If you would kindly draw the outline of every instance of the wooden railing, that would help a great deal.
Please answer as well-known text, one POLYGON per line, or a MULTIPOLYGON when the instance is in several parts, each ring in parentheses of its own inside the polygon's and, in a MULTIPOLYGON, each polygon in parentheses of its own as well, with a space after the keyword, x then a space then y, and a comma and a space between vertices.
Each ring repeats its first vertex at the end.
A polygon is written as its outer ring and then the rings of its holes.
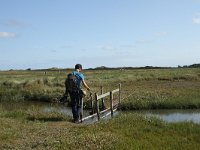
MULTIPOLYGON (((102 113, 106 113, 107 112, 111 114, 111 117, 113 117, 114 111, 116 111, 118 106, 120 105, 121 101, 121 85, 120 83, 118 88, 106 93, 103 93, 103 87, 101 87, 101 93, 99 96, 98 93, 94 93, 94 97, 92 94, 90 95, 91 101, 92 115, 88 116, 84 118, 81 117, 81 122, 82 122, 90 118, 92 118, 96 116, 97 116, 98 120, 99 120, 102 118, 100 117, 102 113), (109 108, 105 109, 105 100, 104 98, 109 96, 109 104, 110 104, 109 108), (118 102, 115 104, 113 103, 114 99, 113 100, 113 95, 115 94, 118 93, 118 102), (103 109, 104 110, 100 111, 99 104, 101 100, 102 105, 101 105, 103 109), (95 103, 95 107, 94 105, 95 103)), ((82 106, 81 113, 83 113, 83 108, 82 106)), ((83 107, 83 104, 82 105, 83 107)))

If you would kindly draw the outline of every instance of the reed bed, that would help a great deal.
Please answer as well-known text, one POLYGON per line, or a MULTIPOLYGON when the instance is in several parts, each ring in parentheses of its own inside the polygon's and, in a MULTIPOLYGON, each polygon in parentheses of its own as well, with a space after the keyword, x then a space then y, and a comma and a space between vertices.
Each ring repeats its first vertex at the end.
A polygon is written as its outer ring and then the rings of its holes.
MULTIPOLYGON (((199 102, 200 96, 200 68, 175 68, 173 69, 144 69, 122 70, 85 70, 84 72, 87 83, 90 85, 92 93, 100 93, 100 87, 103 86, 104 88, 104 92, 107 92, 117 88, 119 83, 123 84, 122 85, 122 97, 124 100, 121 106, 122 109, 145 109, 168 108, 199 108, 200 106, 199 102), (132 96, 126 98, 126 96, 132 94, 132 96)), ((65 90, 64 85, 64 81, 67 75, 72 70, 61 70, 53 71, 0 71, 0 101, 21 101, 30 100, 52 102, 57 101, 63 94, 65 90)), ((84 99, 89 99, 89 91, 88 96, 84 99)))

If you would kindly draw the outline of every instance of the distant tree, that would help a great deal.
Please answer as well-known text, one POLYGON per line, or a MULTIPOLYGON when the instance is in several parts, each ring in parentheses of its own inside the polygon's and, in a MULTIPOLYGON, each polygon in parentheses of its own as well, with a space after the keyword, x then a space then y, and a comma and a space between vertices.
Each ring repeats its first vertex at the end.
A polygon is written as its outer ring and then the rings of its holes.
POLYGON ((151 66, 146 66, 143 68, 147 69, 151 69, 155 67, 151 66))
POLYGON ((99 67, 94 68, 97 69, 101 69, 99 70, 103 69, 107 69, 109 68, 105 66, 101 66, 99 67))
POLYGON ((200 64, 193 64, 188 67, 192 68, 199 68, 200 66, 200 64))
POLYGON ((58 70, 60 68, 54 67, 50 68, 48 69, 50 70, 58 70))
POLYGON ((29 68, 25 70, 30 71, 31 71, 31 68, 29 68))

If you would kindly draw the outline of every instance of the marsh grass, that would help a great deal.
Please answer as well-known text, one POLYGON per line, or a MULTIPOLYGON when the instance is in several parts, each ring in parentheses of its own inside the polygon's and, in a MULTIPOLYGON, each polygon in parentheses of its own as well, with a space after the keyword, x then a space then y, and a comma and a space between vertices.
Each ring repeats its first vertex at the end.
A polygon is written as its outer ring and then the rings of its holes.
MULTIPOLYGON (((199 108, 200 90, 200 68, 191 69, 193 68, 175 68, 173 69, 145 69, 123 70, 85 70, 84 73, 88 84, 91 88, 91 92, 100 94, 100 87, 103 86, 104 88, 104 92, 108 92, 114 89, 118 88, 118 84, 122 82, 122 98, 125 99, 121 106, 122 109, 145 109, 168 108, 199 108), (132 94, 131 98, 126 96, 132 94)), ((63 95, 64 91, 64 81, 67 73, 71 71, 68 70, 56 71, 48 71, 32 71, 1 71, 0 74, 1 75, 0 82, 0 101, 22 101, 27 100, 42 101, 51 102, 56 101, 63 95)), ((85 99, 89 99, 89 91, 88 94, 85 99)))
POLYGON ((173 82, 165 81, 160 82, 156 81, 152 82, 153 81, 147 81, 149 82, 145 82, 145 84, 135 84, 135 88, 132 95, 123 101, 121 105, 121 109, 125 110, 130 109, 130 110, 145 109, 193 109, 200 108, 200 89, 199 82, 181 81, 177 81, 173 82))
MULTIPOLYGON (((5 110, 0 106, 0 149, 84 149, 90 150, 97 149, 146 149, 150 150, 163 149, 181 149, 186 150, 191 149, 195 150, 200 148, 200 125, 191 122, 187 123, 167 123, 158 119, 150 117, 146 117, 132 113, 122 113, 113 119, 96 123, 91 125, 73 124, 70 117, 58 112, 42 112, 36 107, 20 110, 13 110, 9 111, 5 110)), ((151 69, 121 70, 85 70, 84 73, 88 84, 92 88, 92 92, 100 93, 100 86, 104 86, 104 93, 117 88, 119 83, 122 83, 122 96, 123 100, 121 104, 121 109, 126 110, 168 108, 166 109, 177 108, 200 108, 200 68, 192 69, 187 68, 183 69, 151 69)), ((66 71, 32 71, 0 71, 0 101, 24 101, 28 100, 49 101, 53 101, 58 97, 64 93, 64 80, 66 76, 66 71)))
POLYGON ((21 79, 25 81, 12 80, 6 80, 2 82, 1 81, 0 96, 0 100, 3 101, 15 101, 26 100, 45 101, 49 102, 53 101, 63 93, 64 89, 62 88, 65 86, 58 82, 59 80, 55 77, 48 78, 44 77, 43 79, 33 79, 27 80, 21 79))

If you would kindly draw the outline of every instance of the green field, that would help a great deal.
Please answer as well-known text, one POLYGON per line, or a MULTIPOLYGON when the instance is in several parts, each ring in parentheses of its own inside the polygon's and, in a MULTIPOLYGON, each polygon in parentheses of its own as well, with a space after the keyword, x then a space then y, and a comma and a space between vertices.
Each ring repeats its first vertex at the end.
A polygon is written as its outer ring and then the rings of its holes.
MULTIPOLYGON (((85 70, 84 72, 88 85, 90 85, 92 93, 100 93, 100 86, 104 86, 104 91, 107 92, 117 88, 119 83, 123 84, 122 85, 122 99, 124 99, 120 108, 124 110, 141 109, 154 109, 165 108, 169 109, 176 108, 200 108, 200 69, 198 68, 194 69, 190 68, 177 68, 175 69, 144 69, 122 70, 85 70), (131 95, 128 98, 127 95, 131 95)), ((52 102, 57 100, 63 94, 64 90, 64 82, 66 75, 71 71, 67 70, 53 70, 49 71, 5 71, 0 72, 0 101, 22 101, 26 100, 43 101, 52 102)))
MULTIPOLYGON (((105 121, 101 121, 91 125, 71 124, 71 118, 60 113, 48 113, 40 112, 36 107, 31 109, 7 111, 0 107, 0 149, 121 149, 199 149, 200 145, 200 125, 192 123, 167 123, 155 118, 148 118, 132 113, 123 113, 112 119, 105 121)), ((84 70, 84 74, 87 82, 90 86, 93 93, 96 92, 100 93, 100 86, 103 86, 105 92, 112 90, 118 87, 119 82, 122 84, 122 102, 120 108, 122 110, 155 109, 200 109, 200 68, 175 68, 173 69, 143 69, 121 70, 84 70)), ((31 100, 52 102, 57 100, 64 93, 64 80, 69 70, 48 70, 45 72, 41 71, 0 71, 0 102, 25 101, 31 100)))

